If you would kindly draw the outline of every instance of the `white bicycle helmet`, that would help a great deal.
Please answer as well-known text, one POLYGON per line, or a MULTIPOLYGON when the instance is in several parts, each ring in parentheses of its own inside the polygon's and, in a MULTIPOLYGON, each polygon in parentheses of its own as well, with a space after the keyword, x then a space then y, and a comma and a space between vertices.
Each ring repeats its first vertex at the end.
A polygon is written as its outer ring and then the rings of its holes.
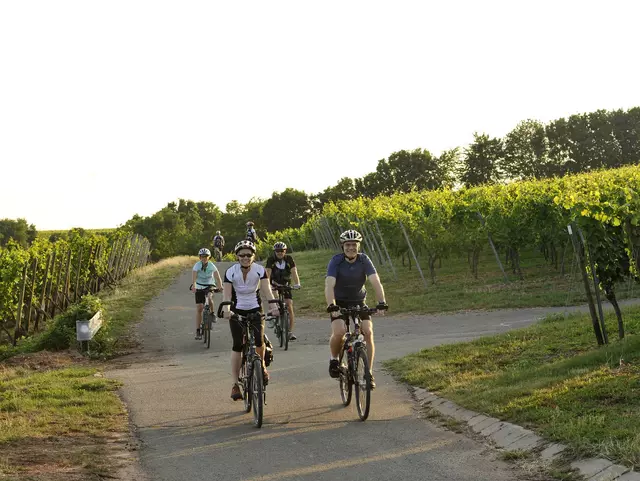
POLYGON ((234 251, 236 254, 242 249, 248 249, 252 251, 254 253, 256 252, 256 248, 253 242, 252 242, 248 240, 242 240, 235 245, 234 251))
POLYGON ((340 240, 341 244, 342 244, 349 241, 362 242, 363 238, 361 234, 358 231, 354 230, 347 230, 340 235, 340 240))
POLYGON ((205 255, 210 257, 211 255, 211 253, 209 249, 207 248, 201 248, 198 255, 200 256, 205 255))
POLYGON ((285 250, 287 249, 287 245, 283 242, 279 241, 281 242, 277 242, 273 245, 273 249, 276 250, 285 250))

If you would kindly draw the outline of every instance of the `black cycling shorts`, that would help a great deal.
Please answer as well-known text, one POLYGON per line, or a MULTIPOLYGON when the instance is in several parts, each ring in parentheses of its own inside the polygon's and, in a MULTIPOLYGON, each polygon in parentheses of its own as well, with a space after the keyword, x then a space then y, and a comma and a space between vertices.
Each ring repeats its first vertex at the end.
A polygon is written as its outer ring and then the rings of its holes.
POLYGON ((206 300, 207 293, 211 291, 213 289, 211 288, 206 288, 208 289, 196 290, 195 295, 195 303, 198 304, 203 304, 207 301, 206 300))
MULTIPOLYGON (((245 310, 236 309, 235 312, 244 316, 254 314, 251 324, 254 331, 255 344, 257 348, 263 346, 264 329, 264 317, 261 308, 255 308, 257 309, 245 310)), ((232 318, 229 321, 233 342, 232 350, 236 352, 242 352, 243 336, 244 331, 242 325, 236 320, 232 318)))

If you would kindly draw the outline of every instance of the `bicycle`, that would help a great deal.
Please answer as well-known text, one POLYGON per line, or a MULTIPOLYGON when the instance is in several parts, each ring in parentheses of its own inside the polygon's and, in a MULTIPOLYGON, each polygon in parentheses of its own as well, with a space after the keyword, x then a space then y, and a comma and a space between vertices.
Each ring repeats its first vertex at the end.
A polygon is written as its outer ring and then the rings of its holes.
MULTIPOLYGON (((290 315, 288 309, 285 308, 280 311, 280 316, 276 317, 269 317, 268 320, 272 322, 276 321, 272 326, 282 348, 284 344, 284 351, 288 350, 289 338, 290 315)), ((299 289, 299 287, 295 288, 288 285, 283 285, 276 283, 272 283, 272 288, 278 292, 278 298, 281 306, 285 306, 285 294, 290 293, 292 289, 299 289)))
POLYGON ((220 247, 214 246, 213 252, 214 254, 214 258, 216 262, 221 262, 222 260, 222 247, 220 247))
POLYGON ((371 375, 364 336, 360 331, 360 315, 377 313, 377 309, 371 309, 366 306, 361 307, 357 306, 338 309, 345 321, 346 331, 344 343, 339 358, 340 374, 339 378, 341 398, 345 407, 351 403, 353 386, 356 387, 355 394, 358 414, 361 421, 365 421, 368 417, 370 411, 371 389, 371 375), (352 334, 350 327, 350 322, 354 323, 354 329, 352 334))
POLYGON ((203 311, 202 320, 200 326, 200 332, 202 333, 203 343, 207 345, 207 348, 210 348, 211 340, 211 325, 216 322, 216 317, 214 312, 211 312, 209 300, 209 295, 212 293, 222 292, 222 288, 217 288, 215 284, 198 284, 201 286, 205 286, 205 289, 199 289, 196 291, 205 291, 205 305, 203 311))
MULTIPOLYGON (((241 386, 243 400, 245 412, 248 413, 253 407, 254 424, 257 428, 261 428, 263 421, 263 406, 266 405, 266 387, 264 383, 262 364, 262 359, 256 349, 254 330, 251 321, 257 316, 262 316, 262 313, 256 313, 245 316, 235 313, 230 319, 234 319, 241 324, 243 331, 242 361, 239 379, 241 386)), ((232 306, 232 302, 224 301, 219 305, 217 314, 219 318, 223 316, 222 308, 227 305, 232 306)), ((283 307, 278 299, 272 299, 269 303, 277 302, 282 310, 283 307)))

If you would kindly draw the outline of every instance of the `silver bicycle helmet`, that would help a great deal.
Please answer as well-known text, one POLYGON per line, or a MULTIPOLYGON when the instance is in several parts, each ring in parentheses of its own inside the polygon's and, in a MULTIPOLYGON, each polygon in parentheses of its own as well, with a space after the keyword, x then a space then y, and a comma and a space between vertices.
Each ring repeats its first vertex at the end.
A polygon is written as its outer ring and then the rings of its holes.
POLYGON ((273 245, 273 249, 276 250, 285 250, 287 249, 287 245, 283 242, 279 241, 281 242, 277 242, 273 245))
POLYGON ((363 238, 361 234, 358 231, 354 230, 347 230, 340 235, 340 240, 341 244, 342 244, 349 241, 362 242, 363 238))
POLYGON ((235 245, 234 251, 236 254, 242 249, 248 249, 252 251, 254 253, 256 252, 256 248, 253 242, 252 242, 248 240, 242 240, 235 245))
POLYGON ((201 248, 198 255, 200 256, 205 255, 210 257, 211 255, 211 253, 209 249, 207 248, 201 248))

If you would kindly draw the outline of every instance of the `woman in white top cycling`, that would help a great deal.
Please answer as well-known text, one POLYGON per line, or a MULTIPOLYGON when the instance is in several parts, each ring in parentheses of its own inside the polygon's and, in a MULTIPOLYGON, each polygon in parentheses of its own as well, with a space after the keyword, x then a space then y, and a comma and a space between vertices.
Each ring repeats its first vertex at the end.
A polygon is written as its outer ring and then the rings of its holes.
MULTIPOLYGON (((251 314, 258 314, 252 322, 255 333, 256 350, 262 358, 265 384, 269 381, 269 376, 264 363, 264 319, 262 313, 260 289, 268 300, 274 299, 269 283, 265 268, 259 264, 254 263, 256 250, 255 246, 251 241, 243 240, 236 245, 234 251, 238 258, 239 263, 232 266, 225 272, 223 288, 223 302, 232 302, 234 312, 244 316, 251 314)), ((239 386, 239 374, 242 360, 241 356, 243 340, 243 330, 239 323, 231 318, 229 306, 225 306, 223 310, 223 317, 230 318, 230 328, 233 340, 231 359, 231 366, 233 383, 231 397, 234 401, 242 398, 239 386)), ((279 315, 279 309, 277 304, 270 304, 270 313, 275 316, 279 315)))
POLYGON ((202 248, 199 252, 199 256, 200 260, 193 266, 192 273, 192 282, 191 289, 195 294, 195 300, 197 308, 196 315, 196 334, 195 339, 201 339, 200 326, 202 322, 202 318, 205 300, 208 301, 211 313, 215 313, 213 299, 213 283, 219 289, 222 284, 222 280, 218 270, 214 263, 209 261, 211 254, 210 250, 206 248, 202 248))

